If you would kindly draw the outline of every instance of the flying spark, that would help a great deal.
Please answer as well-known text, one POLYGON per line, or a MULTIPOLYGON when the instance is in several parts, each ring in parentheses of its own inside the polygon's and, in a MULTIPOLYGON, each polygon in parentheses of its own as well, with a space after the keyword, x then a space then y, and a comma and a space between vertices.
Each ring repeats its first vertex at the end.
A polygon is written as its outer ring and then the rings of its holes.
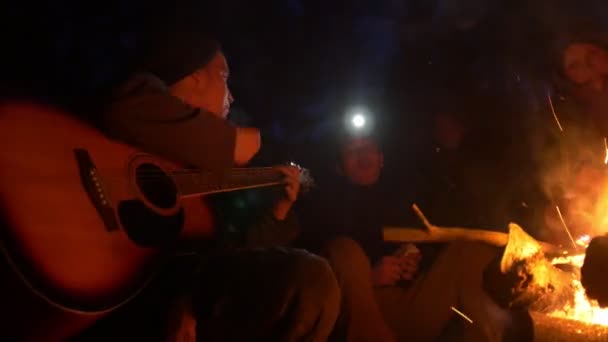
POLYGON ((554 107, 551 96, 548 92, 547 95, 548 102, 554 118, 560 131, 562 132, 564 131, 559 119, 554 108, 554 107))
POLYGON ((470 323, 473 324, 473 320, 470 319, 470 318, 460 311, 452 306, 451 309, 456 313, 462 317, 470 323))
POLYGON ((575 249, 579 247, 578 246, 570 232, 563 217, 559 208, 559 206, 556 206, 556 209, 561 222, 575 249))

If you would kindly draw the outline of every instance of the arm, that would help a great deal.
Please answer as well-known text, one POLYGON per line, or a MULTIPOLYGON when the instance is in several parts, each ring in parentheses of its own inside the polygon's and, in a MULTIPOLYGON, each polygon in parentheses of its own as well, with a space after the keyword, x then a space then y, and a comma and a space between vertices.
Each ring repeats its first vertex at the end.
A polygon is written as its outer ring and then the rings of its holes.
POLYGON ((299 226, 295 213, 291 209, 297 198, 300 186, 299 180, 300 170, 292 166, 279 166, 275 168, 285 175, 285 185, 284 189, 269 188, 265 189, 251 190, 214 195, 212 199, 214 211, 219 220, 226 228, 222 230, 227 232, 227 239, 229 244, 236 243, 241 246, 256 247, 285 246, 291 244, 299 234, 299 226), (267 205, 272 202, 272 206, 267 205))
POLYGON ((289 245, 296 239, 299 234, 299 228, 296 216, 291 209, 297 199, 300 188, 300 171, 297 167, 289 166, 278 166, 275 168, 284 174, 286 182, 283 193, 279 194, 269 214, 265 214, 258 218, 247 230, 247 235, 245 241, 246 245, 254 247, 285 246, 289 245))
POLYGON ((299 233, 299 226, 297 218, 293 211, 289 211, 283 220, 279 220, 272 214, 263 215, 257 219, 247 231, 245 242, 246 245, 250 247, 262 247, 285 246, 290 245, 297 237, 299 233))
POLYGON ((258 150, 260 143, 258 130, 237 128, 225 120, 210 113, 189 107, 176 98, 170 95, 159 81, 151 76, 141 76, 135 78, 125 86, 106 112, 102 124, 104 131, 112 137, 121 140, 145 150, 186 165, 192 165, 213 172, 223 172, 232 167, 234 162, 243 163, 250 159, 258 150))
POLYGON ((286 182, 283 193, 279 195, 272 208, 271 215, 267 215, 256 223, 248 232, 247 245, 258 246, 289 245, 295 241, 299 234, 299 228, 295 213, 291 210, 294 204, 297 199, 300 188, 300 169, 293 166, 279 166, 275 167, 284 174, 286 182))
POLYGON ((256 247, 283 246, 291 243, 299 231, 296 215, 289 211, 283 220, 277 219, 272 212, 268 199, 276 196, 275 189, 258 189, 256 190, 247 190, 230 193, 224 193, 213 195, 209 198, 214 215, 221 224, 222 239, 228 246, 239 247, 256 247))

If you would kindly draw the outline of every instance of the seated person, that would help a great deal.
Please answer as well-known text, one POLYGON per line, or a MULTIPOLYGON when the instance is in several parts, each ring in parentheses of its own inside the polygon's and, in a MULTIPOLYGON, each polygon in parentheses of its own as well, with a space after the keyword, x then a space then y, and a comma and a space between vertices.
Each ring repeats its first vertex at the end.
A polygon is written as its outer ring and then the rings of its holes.
POLYGON ((419 176, 418 183, 411 181, 413 187, 419 186, 416 202, 436 225, 481 228, 506 232, 509 222, 516 222, 530 230, 535 228, 534 221, 536 212, 522 203, 533 201, 536 189, 530 188, 520 175, 524 166, 515 148, 503 136, 507 135, 506 128, 500 128, 500 132, 489 124, 488 113, 492 108, 467 94, 462 94, 457 100, 450 96, 441 96, 442 103, 431 106, 431 124, 428 145, 416 164, 419 176))
POLYGON ((482 290, 482 272, 491 260, 499 255, 499 249, 479 243, 467 242, 454 242, 445 247, 424 271, 420 266, 427 256, 426 252, 403 255, 393 254, 398 246, 388 246, 383 242, 382 224, 394 223, 401 212, 402 222, 406 222, 409 210, 408 202, 391 198, 381 186, 381 175, 383 166, 383 154, 376 140, 370 136, 347 136, 341 142, 336 162, 337 178, 331 187, 321 189, 315 198, 303 205, 300 217, 302 228, 300 243, 319 251, 328 259, 338 279, 342 292, 342 310, 335 333, 350 341, 432 341, 442 337, 442 333, 454 318, 464 322, 464 341, 501 341, 505 334, 509 314, 497 306, 482 290), (465 313, 475 324, 470 324, 458 317, 452 307, 465 313))
MULTIPOLYGON (((581 271, 581 281, 589 298, 597 300, 602 307, 608 306, 608 285, 605 274, 608 257, 607 251, 608 238, 605 234, 605 213, 607 208, 606 197, 606 149, 604 140, 608 133, 608 118, 606 114, 608 107, 608 37, 604 29, 594 24, 577 27, 558 42, 558 81, 558 89, 565 94, 565 102, 558 109, 564 130, 559 139, 558 149, 549 149, 543 146, 552 158, 547 164, 546 172, 557 176, 548 178, 554 182, 548 184, 561 191, 557 193, 549 193, 553 201, 560 204, 564 218, 575 240, 584 234, 593 237, 586 251, 585 261, 581 271)), ((565 244, 570 242, 565 236, 562 223, 548 207, 547 212, 547 222, 553 233, 565 244)))
POLYGON ((608 90, 608 41, 603 30, 596 27, 580 27, 560 41, 558 55, 559 64, 557 89, 564 97, 564 101, 555 101, 555 110, 559 117, 564 132, 553 129, 553 139, 545 142, 541 147, 542 159, 541 180, 551 202, 546 211, 545 220, 555 240, 562 243, 570 243, 568 236, 564 232, 562 221, 556 213, 555 206, 559 205, 565 222, 575 240, 586 234, 594 235, 604 233, 604 213, 608 208, 604 199, 606 195, 606 150, 605 139, 608 135, 608 119, 606 115, 608 104, 606 95, 608 90))
MULTIPOLYGON (((246 246, 255 247, 255 243, 244 241, 232 244, 219 240, 212 251, 199 247, 199 253, 204 262, 196 258, 190 267, 180 264, 165 273, 138 303, 109 318, 110 327, 94 329, 81 338, 112 339, 104 334, 119 333, 122 339, 162 339, 167 330, 168 340, 193 341, 299 340, 305 338, 321 341, 326 339, 332 329, 338 313, 340 293, 334 276, 326 261, 305 251, 273 248, 242 248, 246 246), (192 269, 201 270, 192 277, 192 269), (114 323, 123 328, 111 327, 114 323)), ((103 130, 110 136, 172 160, 213 172, 220 177, 235 163, 244 164, 257 152, 260 142, 259 132, 254 129, 235 127, 225 120, 233 99, 227 85, 228 65, 218 43, 190 29, 172 30, 155 44, 142 68, 146 73, 135 74, 122 86, 99 122, 103 130)), ((287 177, 285 193, 274 205, 271 210, 249 229, 260 235, 292 235, 296 227, 289 211, 298 194, 298 170, 291 167, 278 167, 287 177)), ((220 218, 231 217, 231 209, 222 208, 220 218)))

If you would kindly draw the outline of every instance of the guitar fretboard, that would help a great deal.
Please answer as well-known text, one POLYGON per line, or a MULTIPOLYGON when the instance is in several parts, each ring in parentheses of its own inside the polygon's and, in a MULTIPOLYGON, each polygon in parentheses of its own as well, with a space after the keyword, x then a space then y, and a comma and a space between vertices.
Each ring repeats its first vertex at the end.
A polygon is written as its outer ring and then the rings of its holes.
POLYGON ((236 168, 231 170, 230 173, 221 178, 206 172, 202 172, 199 170, 181 170, 173 173, 173 180, 181 196, 188 196, 201 195, 245 189, 273 186, 283 184, 284 175, 275 169, 270 167, 264 167, 262 168, 236 168))

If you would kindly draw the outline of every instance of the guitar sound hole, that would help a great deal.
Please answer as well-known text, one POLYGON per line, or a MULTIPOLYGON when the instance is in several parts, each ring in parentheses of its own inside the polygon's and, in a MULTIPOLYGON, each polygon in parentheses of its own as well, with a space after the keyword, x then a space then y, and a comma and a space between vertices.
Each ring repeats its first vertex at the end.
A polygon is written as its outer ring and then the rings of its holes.
POLYGON ((177 189, 171 177, 168 175, 160 168, 155 165, 149 163, 145 163, 138 166, 136 170, 136 183, 144 197, 155 206, 162 209, 169 209, 175 207, 177 200, 177 189))

